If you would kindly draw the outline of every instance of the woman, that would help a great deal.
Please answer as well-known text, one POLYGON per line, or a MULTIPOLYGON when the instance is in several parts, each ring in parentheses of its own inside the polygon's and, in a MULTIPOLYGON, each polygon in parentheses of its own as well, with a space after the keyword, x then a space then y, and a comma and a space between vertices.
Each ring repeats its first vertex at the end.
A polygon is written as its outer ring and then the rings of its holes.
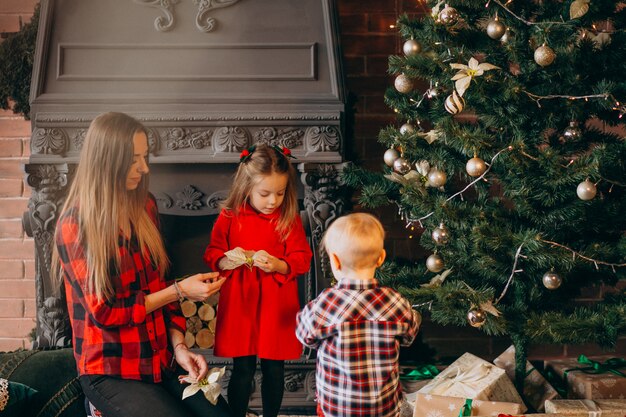
POLYGON ((95 118, 88 129, 75 177, 56 229, 54 266, 64 283, 73 335, 73 347, 82 386, 87 398, 105 417, 164 416, 228 416, 228 407, 221 396, 216 406, 211 405, 200 392, 185 400, 181 400, 184 387, 178 383, 178 374, 185 373, 199 380, 207 376, 208 368, 203 356, 188 350, 184 342, 185 322, 178 302, 182 297, 195 301, 203 300, 219 290, 224 281, 217 273, 196 274, 177 283, 163 279, 169 263, 158 227, 158 214, 154 197, 148 193, 148 159, 149 149, 146 129, 138 121, 123 113, 105 113, 95 118))

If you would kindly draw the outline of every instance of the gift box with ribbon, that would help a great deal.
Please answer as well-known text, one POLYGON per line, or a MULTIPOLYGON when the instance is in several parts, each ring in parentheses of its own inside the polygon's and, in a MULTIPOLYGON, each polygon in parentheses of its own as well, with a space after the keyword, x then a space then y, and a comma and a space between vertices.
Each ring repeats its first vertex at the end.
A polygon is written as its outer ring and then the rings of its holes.
POLYGON ((519 414, 523 412, 524 408, 522 404, 502 402, 486 401, 453 397, 417 393, 413 417, 453 417, 476 416, 482 415, 487 416, 496 416, 500 414, 519 414))
MULTIPOLYGON (((440 373, 440 368, 431 364, 424 365, 420 365, 412 367, 401 367, 402 371, 399 377, 402 389, 405 394, 416 392, 431 381, 434 377, 440 373)), ((442 366, 441 369, 445 369, 442 366)))
MULTIPOLYGON (((545 401, 548 400, 560 398, 559 394, 553 386, 541 375, 537 369, 532 366, 527 360, 525 370, 526 372, 524 381, 523 396, 527 404, 537 411, 543 411, 545 401)), ((504 369, 511 381, 515 381, 515 347, 511 346, 494 360, 494 364, 499 367, 504 369)))
POLYGON ((418 391, 419 394, 428 394, 441 396, 467 398, 478 400, 521 404, 521 412, 527 411, 523 401, 510 380, 504 370, 470 353, 465 353, 433 379, 433 380, 418 391))
POLYGON ((564 397, 572 399, 612 399, 623 398, 626 394, 626 360, 622 358, 599 357, 589 358, 581 354, 577 359, 545 360, 545 369, 558 377, 553 384, 558 388, 557 381, 563 384, 564 397))
MULTIPOLYGON (((546 413, 557 413, 563 415, 567 415, 568 417, 581 415, 589 417, 624 417, 626 414, 626 400, 622 399, 612 400, 585 400, 548 400, 545 404, 546 413)), ((549 415, 554 416, 554 414, 549 415)))

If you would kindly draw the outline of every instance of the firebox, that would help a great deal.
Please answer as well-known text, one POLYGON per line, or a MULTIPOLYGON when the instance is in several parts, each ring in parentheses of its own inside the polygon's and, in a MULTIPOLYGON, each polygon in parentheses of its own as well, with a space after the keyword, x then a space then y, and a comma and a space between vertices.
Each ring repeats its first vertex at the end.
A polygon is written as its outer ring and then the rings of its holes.
MULTIPOLYGON (((106 111, 126 112, 143 122, 149 131, 152 194, 156 195, 168 251, 173 261, 172 274, 181 275, 206 270, 200 255, 209 239, 211 226, 226 195, 242 149, 258 142, 290 147, 300 174, 299 194, 302 218, 315 255, 310 272, 299 279, 301 302, 308 301, 329 284, 330 270, 317 248, 326 226, 344 210, 339 173, 342 168, 345 142, 343 122, 345 106, 335 2, 331 0, 229 0, 214 2, 195 0, 42 0, 31 93, 31 155, 25 169, 27 182, 31 189, 28 211, 24 213, 24 227, 35 243, 37 326, 34 347, 69 346, 71 340, 65 301, 50 280, 50 259, 55 223, 73 175, 88 125, 95 116, 106 111)), ((287 363, 285 409, 314 407, 314 362, 305 353, 300 360, 287 363)), ((212 364, 228 363, 212 356, 211 348, 199 349, 212 364)), ((256 390, 250 406, 259 408, 259 396, 256 390)))

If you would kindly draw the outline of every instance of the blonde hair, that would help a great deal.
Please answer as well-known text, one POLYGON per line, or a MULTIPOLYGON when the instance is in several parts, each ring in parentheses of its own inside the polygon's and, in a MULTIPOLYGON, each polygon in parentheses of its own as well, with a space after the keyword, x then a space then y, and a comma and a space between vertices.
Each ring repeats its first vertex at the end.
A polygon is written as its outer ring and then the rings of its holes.
POLYGON ((276 225, 277 232, 281 235, 281 239, 285 240, 289 234, 291 225, 298 214, 298 205, 295 185, 296 173, 294 168, 287 157, 278 150, 263 144, 257 144, 255 149, 246 160, 240 163, 234 177, 233 184, 228 197, 222 204, 222 208, 229 210, 236 216, 241 206, 247 204, 252 188, 265 177, 274 173, 287 175, 288 179, 284 199, 281 205, 280 217, 276 225))
POLYGON ((330 253, 335 253, 346 267, 355 270, 363 268, 375 266, 384 248, 385 231, 379 220, 371 214, 363 213, 353 213, 341 217, 334 221, 329 227, 325 233, 321 243, 321 247, 330 253))
MULTIPOLYGON (((160 270, 161 276, 166 272, 169 263, 160 232, 145 209, 148 193, 148 175, 144 175, 136 190, 127 190, 126 185, 127 176, 133 162, 135 133, 147 133, 145 127, 137 120, 123 113, 108 112, 100 115, 93 120, 88 129, 73 182, 68 193, 62 212, 72 209, 76 210, 79 221, 80 244, 84 247, 88 271, 87 285, 90 291, 95 293, 99 299, 111 299, 115 294, 110 274, 109 263, 113 260, 117 271, 121 271, 121 262, 118 243, 121 227, 130 225, 138 241, 142 253, 149 252, 153 262, 160 270)), ((52 269, 60 282, 62 275, 59 269, 58 251, 55 244, 52 269)))

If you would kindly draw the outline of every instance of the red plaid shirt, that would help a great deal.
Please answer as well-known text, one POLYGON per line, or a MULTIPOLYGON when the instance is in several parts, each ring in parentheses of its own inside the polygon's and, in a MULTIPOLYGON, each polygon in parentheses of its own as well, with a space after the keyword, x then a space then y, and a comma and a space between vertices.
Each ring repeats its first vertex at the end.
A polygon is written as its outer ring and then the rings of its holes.
POLYGON ((411 304, 393 289, 385 287, 379 287, 376 280, 357 280, 343 279, 333 288, 326 289, 299 313, 296 333, 299 340, 306 345, 317 350, 316 386, 319 407, 325 416, 360 416, 395 417, 399 415, 400 392, 399 387, 399 366, 398 361, 400 345, 409 345, 415 339, 422 317, 411 308, 411 304))
MULTIPOLYGON (((129 242, 119 237, 119 252, 121 259, 121 272, 115 272, 115 268, 111 265, 110 274, 116 297, 110 301, 98 299, 95 294, 88 290, 87 280, 88 276, 85 250, 80 241, 78 212, 74 207, 62 214, 57 225, 55 239, 61 263, 67 301, 73 333, 74 354, 80 375, 105 375, 128 379, 156 382, 161 382, 161 368, 169 366, 172 358, 167 329, 172 328, 185 332, 186 324, 178 303, 171 303, 146 315, 145 295, 156 292, 172 284, 161 278, 148 253, 141 254, 135 236, 129 242)), ((158 226, 158 214, 155 199, 150 195, 145 208, 158 226)))

